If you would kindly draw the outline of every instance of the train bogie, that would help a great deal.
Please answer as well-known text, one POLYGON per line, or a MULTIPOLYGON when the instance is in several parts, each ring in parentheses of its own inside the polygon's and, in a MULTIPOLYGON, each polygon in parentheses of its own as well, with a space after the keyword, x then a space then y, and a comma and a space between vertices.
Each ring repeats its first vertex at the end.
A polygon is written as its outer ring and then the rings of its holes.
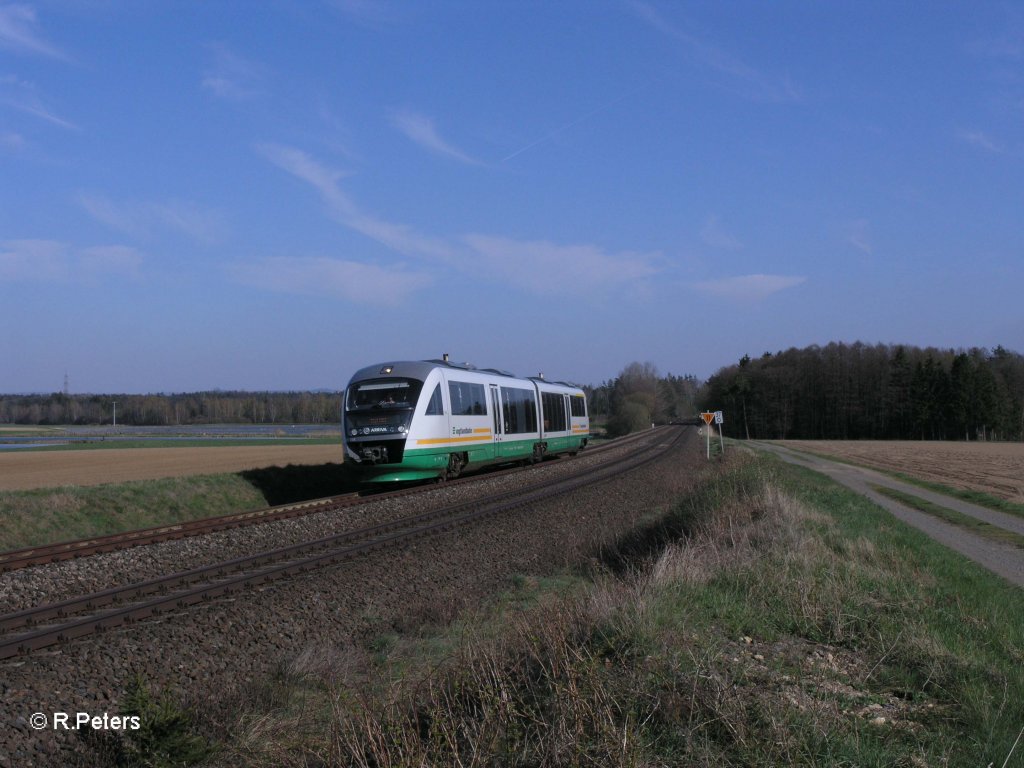
POLYGON ((465 470, 496 463, 540 460, 545 456, 579 451, 589 440, 589 423, 585 395, 579 387, 537 378, 520 378, 494 369, 480 370, 443 361, 393 362, 358 370, 346 390, 342 417, 346 460, 357 464, 366 481, 383 482, 452 477, 465 470))

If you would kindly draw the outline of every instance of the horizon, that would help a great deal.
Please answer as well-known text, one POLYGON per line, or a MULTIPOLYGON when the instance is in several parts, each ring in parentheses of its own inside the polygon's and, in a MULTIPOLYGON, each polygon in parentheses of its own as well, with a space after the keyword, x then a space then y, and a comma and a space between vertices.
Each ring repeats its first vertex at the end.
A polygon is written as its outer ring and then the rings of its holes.
POLYGON ((0 337, 0 391, 28 394, 60 393, 65 374, 82 393, 138 393, 340 391, 355 370, 383 359, 451 358, 598 386, 635 361, 650 361, 661 373, 706 378, 743 357, 830 342, 1024 350, 1024 231, 1019 222, 1024 205, 1024 8, 1000 3, 816 6, 794 3, 681 4, 640 0, 497 5, 329 0, 264 6, 254 15, 247 4, 0 2, 0 205, 0 303, 10 326, 0 337))

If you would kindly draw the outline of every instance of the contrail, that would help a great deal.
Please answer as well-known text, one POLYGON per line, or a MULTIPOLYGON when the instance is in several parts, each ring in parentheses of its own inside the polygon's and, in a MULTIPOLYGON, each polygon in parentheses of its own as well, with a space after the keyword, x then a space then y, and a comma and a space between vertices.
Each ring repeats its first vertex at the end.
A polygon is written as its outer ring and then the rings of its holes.
POLYGON ((559 127, 540 138, 508 155, 500 161, 505 162, 551 139, 561 133, 583 122, 601 112, 610 108, 626 98, 632 91, 594 109, 580 117, 566 124, 559 127))

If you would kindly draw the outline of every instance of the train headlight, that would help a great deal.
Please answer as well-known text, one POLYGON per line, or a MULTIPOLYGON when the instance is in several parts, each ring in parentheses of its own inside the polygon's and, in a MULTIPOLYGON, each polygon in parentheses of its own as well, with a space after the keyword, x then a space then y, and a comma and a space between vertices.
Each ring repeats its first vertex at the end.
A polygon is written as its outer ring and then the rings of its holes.
POLYGON ((404 425, 400 425, 398 428, 398 432, 401 433, 405 433, 406 429, 404 425))
POLYGON ((355 428, 351 428, 353 429, 350 429, 350 436, 354 436, 358 435, 359 431, 359 430, 355 428))

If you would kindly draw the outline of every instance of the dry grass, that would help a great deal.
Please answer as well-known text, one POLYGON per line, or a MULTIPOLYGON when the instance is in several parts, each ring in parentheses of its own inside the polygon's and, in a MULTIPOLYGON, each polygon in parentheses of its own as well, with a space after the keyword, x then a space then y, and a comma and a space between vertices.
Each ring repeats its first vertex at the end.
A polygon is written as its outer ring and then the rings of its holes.
POLYGON ((73 485, 84 486, 205 474, 237 472, 277 465, 338 463, 343 460, 340 442, 336 445, 274 445, 218 447, 134 448, 104 450, 21 452, 8 451, 0 452, 0 490, 25 490, 73 485))
POLYGON ((941 765, 1002 763, 1024 716, 1024 705, 1008 693, 1024 686, 1020 596, 893 523, 870 505, 832 486, 816 485, 803 502, 760 461, 723 474, 681 505, 661 530, 646 529, 646 542, 659 541, 666 530, 685 530, 687 535, 651 555, 634 537, 625 546, 642 558, 576 579, 574 589, 546 590, 544 579, 518 579, 511 600, 468 616, 428 642, 411 638, 390 643, 386 654, 352 647, 311 649, 293 662, 263 697, 272 706, 252 708, 229 727, 232 739, 220 760, 229 765, 475 766, 846 765, 941 765), (964 625, 980 628, 965 637, 964 625))
POLYGON ((1024 443, 948 442, 920 441, 788 441, 774 441, 780 445, 827 455, 888 471, 903 473, 919 479, 985 493, 1014 503, 1024 503, 1024 443))

